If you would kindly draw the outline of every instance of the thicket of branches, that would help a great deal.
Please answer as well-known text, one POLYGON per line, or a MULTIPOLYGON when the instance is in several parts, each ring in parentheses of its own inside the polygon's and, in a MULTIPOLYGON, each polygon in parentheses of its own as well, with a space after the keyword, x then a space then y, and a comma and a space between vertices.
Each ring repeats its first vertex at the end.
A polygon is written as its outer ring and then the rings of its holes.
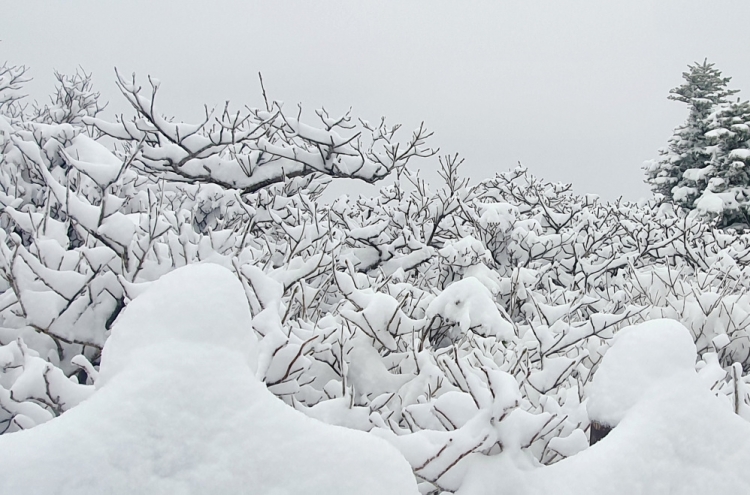
POLYGON ((669 204, 613 202, 573 194, 568 185, 545 182, 521 167, 472 185, 460 177, 460 158, 446 155, 438 161, 444 184, 433 190, 406 163, 435 154, 425 143, 430 133, 420 126, 405 143, 397 142, 397 127, 376 126, 316 111, 317 128, 285 114, 277 102, 241 113, 207 111, 205 120, 195 126, 164 119, 155 100, 158 82, 143 90, 134 79, 118 81, 136 116, 110 123, 98 117, 100 107, 87 75, 59 76, 57 93, 44 108, 24 107, 20 98, 25 68, 2 66, 0 74, 0 432, 8 433, 37 425, 73 407, 92 393, 100 352, 121 309, 161 275, 189 263, 212 262, 232 268, 245 287, 260 348, 258 373, 270 390, 288 404, 318 419, 383 436, 401 450, 425 491, 453 490, 460 484, 462 459, 519 448, 546 465, 587 448, 590 423, 585 407, 588 385, 615 332, 624 326, 659 317, 681 320, 692 332, 701 357, 697 368, 718 396, 739 414, 750 400, 744 390, 750 365, 750 235, 717 230, 669 204), (327 205, 317 199, 333 177, 352 177, 374 182, 398 171, 398 178, 373 198, 343 197, 327 205))

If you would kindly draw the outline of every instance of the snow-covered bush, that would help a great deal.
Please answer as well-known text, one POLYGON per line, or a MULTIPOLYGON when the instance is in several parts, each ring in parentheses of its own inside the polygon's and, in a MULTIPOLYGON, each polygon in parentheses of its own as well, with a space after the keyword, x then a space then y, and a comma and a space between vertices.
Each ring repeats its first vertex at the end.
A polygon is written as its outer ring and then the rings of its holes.
POLYGON ((414 495, 418 493, 408 465, 393 447, 365 433, 318 423, 278 401, 254 375, 257 340, 249 329, 251 321, 242 286, 231 272, 212 264, 186 266, 159 279, 123 312, 106 344, 96 393, 79 407, 46 426, 1 437, 0 492, 22 494, 49 493, 69 494, 194 493, 267 493, 384 494, 414 495))
POLYGON ((695 371, 696 352, 688 331, 679 323, 667 320, 653 320, 622 330, 605 356, 593 382, 589 410, 593 416, 617 425, 605 439, 583 452, 550 466, 537 467, 510 456, 476 457, 469 467, 463 484, 457 493, 461 495, 478 495, 501 492, 530 494, 557 493, 574 495, 594 495, 604 493, 658 495, 664 493, 697 494, 713 491, 720 493, 744 493, 750 490, 750 482, 743 473, 750 458, 747 442, 750 437, 750 424, 721 404, 706 385, 707 374, 695 371))
POLYGON ((333 119, 319 110, 319 129, 285 115, 277 102, 243 114, 222 113, 193 126, 163 118, 154 104, 158 81, 146 93, 133 81, 118 81, 136 113, 132 120, 106 121, 98 116, 99 105, 85 74, 58 77, 60 88, 51 108, 27 113, 17 100, 24 69, 4 67, 0 73, 0 285, 0 342, 4 364, 0 377, 0 424, 6 432, 29 428, 61 414, 94 392, 102 350, 122 310, 162 276, 188 264, 211 263, 229 268, 241 282, 252 318, 246 331, 258 337, 256 377, 289 406, 327 423, 370 432, 395 445, 409 463, 423 493, 459 490, 476 459, 503 453, 520 456, 535 464, 554 464, 587 448, 591 421, 586 406, 599 365, 618 329, 647 320, 669 318, 687 326, 700 359, 695 368, 729 410, 746 417, 750 363, 750 235, 718 231, 671 204, 612 202, 574 195, 568 185, 540 181, 520 167, 472 185, 459 174, 461 159, 449 155, 438 161, 444 184, 434 191, 406 162, 434 153, 423 143, 428 134, 421 126, 405 144, 396 144, 395 129, 361 123, 359 131, 350 128, 351 118, 333 119), (374 182, 394 171, 393 181, 372 198, 343 196, 327 205, 318 199, 333 177, 353 177, 374 182))

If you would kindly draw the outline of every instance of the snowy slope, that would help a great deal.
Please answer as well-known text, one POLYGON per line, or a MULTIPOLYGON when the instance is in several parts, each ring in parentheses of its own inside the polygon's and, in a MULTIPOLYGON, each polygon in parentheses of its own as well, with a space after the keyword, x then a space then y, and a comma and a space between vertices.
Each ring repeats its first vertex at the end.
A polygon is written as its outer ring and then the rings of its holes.
POLYGON ((216 494, 237 493, 268 494, 414 494, 418 492, 410 468, 402 456, 385 442, 366 433, 325 425, 290 408, 269 392, 254 375, 256 344, 241 283, 228 271, 215 265, 192 265, 164 276, 126 308, 103 352, 99 389, 92 397, 60 417, 31 430, 0 437, 0 493, 27 494, 51 493, 68 494, 216 494))

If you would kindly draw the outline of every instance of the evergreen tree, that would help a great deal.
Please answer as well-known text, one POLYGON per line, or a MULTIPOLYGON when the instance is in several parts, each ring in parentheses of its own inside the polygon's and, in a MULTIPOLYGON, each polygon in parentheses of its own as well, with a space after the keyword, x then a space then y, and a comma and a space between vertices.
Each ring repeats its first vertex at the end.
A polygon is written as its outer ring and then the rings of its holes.
POLYGON ((702 169, 686 171, 684 175, 689 185, 693 175, 704 177, 701 184, 692 184, 700 187, 701 195, 695 202, 695 208, 702 214, 711 217, 718 217, 718 225, 723 226, 736 225, 746 229, 750 222, 750 173, 748 169, 750 162, 750 102, 735 102, 721 105, 715 110, 711 129, 704 135, 709 144, 708 149, 712 157, 707 166, 702 169))
POLYGON ((686 103, 689 109, 689 116, 684 124, 676 128, 667 148, 660 151, 661 157, 646 166, 646 182, 650 184, 654 192, 661 195, 664 201, 673 202, 688 209, 694 208, 696 200, 707 185, 711 169, 706 169, 713 158, 711 137, 706 136, 715 120, 717 107, 727 103, 727 98, 738 91, 726 88, 731 78, 722 76, 712 63, 705 62, 689 66, 689 71, 683 73, 684 84, 670 91, 669 99, 686 103))

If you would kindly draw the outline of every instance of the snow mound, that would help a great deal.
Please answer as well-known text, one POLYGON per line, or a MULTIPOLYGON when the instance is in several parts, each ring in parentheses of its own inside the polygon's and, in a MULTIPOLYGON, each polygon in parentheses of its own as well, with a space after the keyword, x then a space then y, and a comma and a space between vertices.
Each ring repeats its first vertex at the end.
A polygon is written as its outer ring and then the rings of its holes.
MULTIPOLYGON (((581 495, 624 494, 658 495, 666 493, 677 493, 683 495, 713 493, 750 493, 750 480, 745 473, 750 461, 750 425, 722 403, 699 378, 693 367, 695 352, 688 331, 676 322, 656 319, 624 330, 604 357, 599 373, 606 370, 605 376, 597 380, 601 386, 610 385, 629 397, 620 404, 626 409, 617 426, 603 439, 590 448, 548 467, 540 467, 522 454, 474 458, 458 495, 480 495, 499 492, 520 495, 542 494, 581 495), (631 391, 638 385, 646 386, 637 396, 631 391), (634 383, 632 387, 626 383, 631 379, 634 383)), ((614 406, 609 397, 600 411, 614 413, 614 406)))
POLYGON ((109 151, 106 147, 83 134, 80 134, 72 140, 72 145, 65 149, 65 154, 68 162, 76 168, 87 175, 99 185, 105 187, 115 181, 119 174, 123 166, 122 162, 109 151))
POLYGON ((617 335, 613 345, 608 351, 595 375, 591 386, 587 410, 591 419, 607 425, 614 426, 620 422, 629 409, 639 401, 652 387, 657 386, 665 379, 682 372, 690 372, 695 369, 696 357, 696 349, 689 330, 676 320, 658 319, 622 329, 617 335))
POLYGON ((491 291, 479 280, 473 277, 468 277, 453 283, 447 287, 430 303, 426 311, 426 316, 431 319, 438 314, 446 320, 457 324, 463 333, 472 328, 479 333, 487 335, 494 335, 503 340, 511 340, 514 335, 513 326, 506 319, 502 317, 494 302, 491 291))
POLYGON ((248 356, 248 365, 255 371, 257 364, 257 341, 252 331, 248 304, 240 283, 229 271, 213 264, 191 266, 170 273, 148 288, 148 297, 138 297, 131 302, 117 321, 103 351, 98 386, 105 384, 112 376, 131 364, 133 355, 157 345, 170 345, 174 343, 218 346, 231 351, 239 351, 248 356))
POLYGON ((314 493, 337 494, 418 494, 409 465, 391 445, 366 433, 323 424, 281 403, 255 376, 253 350, 257 344, 251 329, 251 320, 241 284, 228 270, 215 265, 190 265, 163 276, 125 309, 103 351, 99 389, 91 398, 52 421, 26 431, 0 437, 0 493, 29 494, 46 493, 69 494, 181 494, 234 493, 281 494, 314 493))

